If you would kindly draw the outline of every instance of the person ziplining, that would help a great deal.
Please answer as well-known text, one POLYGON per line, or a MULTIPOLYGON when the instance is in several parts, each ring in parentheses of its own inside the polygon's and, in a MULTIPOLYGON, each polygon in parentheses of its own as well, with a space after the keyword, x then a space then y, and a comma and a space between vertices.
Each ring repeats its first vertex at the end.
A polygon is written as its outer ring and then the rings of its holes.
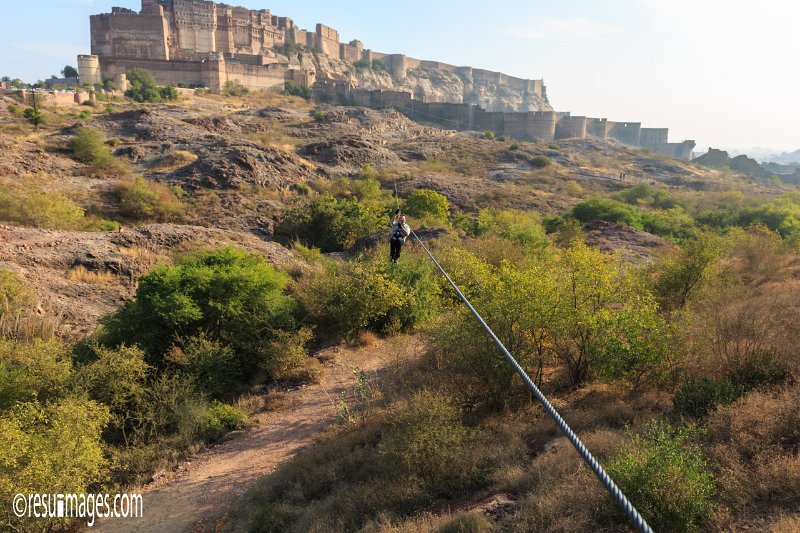
POLYGON ((406 238, 410 236, 411 232, 410 226, 406 223, 406 219, 405 215, 401 214, 399 207, 395 212, 394 219, 391 224, 392 232, 390 239, 390 260, 395 264, 400 257, 402 247, 405 242, 406 238))

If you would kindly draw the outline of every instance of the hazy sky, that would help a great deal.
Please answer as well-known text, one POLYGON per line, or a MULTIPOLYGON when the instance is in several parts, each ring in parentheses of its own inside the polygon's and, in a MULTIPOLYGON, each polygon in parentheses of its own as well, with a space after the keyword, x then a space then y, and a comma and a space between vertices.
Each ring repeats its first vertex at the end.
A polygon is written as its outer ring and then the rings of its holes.
MULTIPOLYGON (((552 105, 558 110, 621 121, 640 121, 647 127, 670 127, 670 140, 695 139, 703 151, 709 146, 729 148, 769 147, 778 150, 800 149, 800 2, 777 0, 744 1, 736 0, 575 0, 568 2, 521 0, 486 2, 475 0, 407 0, 400 2, 353 0, 328 1, 290 0, 237 0, 229 3, 270 10, 275 14, 292 17, 300 26, 312 29, 318 21, 338 29, 344 42, 356 38, 374 50, 500 71, 524 78, 544 78, 552 105)), ((75 65, 77 53, 89 53, 89 14, 109 11, 112 5, 139 9, 139 0, 0 0, 2 45, 0 49, 0 74, 35 81, 57 73, 67 63, 75 65)))

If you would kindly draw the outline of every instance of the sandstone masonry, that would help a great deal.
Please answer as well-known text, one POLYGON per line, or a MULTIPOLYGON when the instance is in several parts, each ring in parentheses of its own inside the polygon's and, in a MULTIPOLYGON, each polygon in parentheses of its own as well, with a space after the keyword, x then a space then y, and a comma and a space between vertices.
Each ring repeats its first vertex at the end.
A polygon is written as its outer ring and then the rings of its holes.
POLYGON ((150 70, 158 83, 187 87, 207 87, 217 92, 229 81, 236 80, 253 91, 282 85, 288 80, 315 88, 320 99, 380 107, 394 107, 419 120, 437 122, 448 128, 488 130, 522 139, 551 139, 595 137, 611 138, 630 145, 645 146, 677 158, 690 159, 694 142, 669 143, 667 128, 642 128, 640 123, 610 121, 555 112, 549 104, 543 80, 529 80, 485 70, 411 58, 401 54, 387 54, 364 48, 362 42, 341 43, 338 31, 319 23, 313 32, 296 27, 291 18, 274 15, 267 9, 255 10, 202 0, 142 0, 140 12, 115 6, 110 13, 91 16, 91 54, 78 56, 80 83, 98 84, 112 78, 124 90, 125 75, 132 67, 150 70), (369 65, 381 64, 388 72, 375 72, 369 65), (313 53, 296 54, 297 49, 313 53), (401 90, 384 90, 386 86, 401 90))

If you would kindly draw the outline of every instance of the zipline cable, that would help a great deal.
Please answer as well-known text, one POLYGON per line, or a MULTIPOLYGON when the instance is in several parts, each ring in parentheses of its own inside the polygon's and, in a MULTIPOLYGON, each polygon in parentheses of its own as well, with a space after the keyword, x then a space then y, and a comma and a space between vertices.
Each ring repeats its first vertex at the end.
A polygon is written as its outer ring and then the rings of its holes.
POLYGON ((652 529, 638 511, 623 493, 566 422, 552 405, 506 348, 439 263, 412 229, 411 233, 464 303, 486 331, 511 365, 542 406, 553 419, 559 428, 569 440, 581 456, 584 461, 592 470, 618 505, 626 514, 637 529, 642 533, 653 533, 652 529))

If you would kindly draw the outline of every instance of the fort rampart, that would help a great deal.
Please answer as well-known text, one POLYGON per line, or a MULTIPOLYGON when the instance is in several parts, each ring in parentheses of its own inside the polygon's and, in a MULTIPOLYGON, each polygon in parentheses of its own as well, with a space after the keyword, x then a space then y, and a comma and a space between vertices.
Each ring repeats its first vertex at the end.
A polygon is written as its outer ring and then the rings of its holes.
POLYGON ((639 122, 615 122, 602 118, 593 118, 552 111, 522 112, 491 112, 471 104, 440 103, 415 100, 411 93, 399 91, 371 91, 359 89, 342 84, 318 84, 316 88, 317 97, 323 101, 377 108, 394 108, 416 121, 432 123, 448 129, 461 130, 488 131, 522 140, 535 140, 548 141, 572 138, 589 138, 612 139, 627 145, 648 147, 656 152, 680 159, 690 160, 696 142, 668 143, 668 128, 642 128, 639 122))

